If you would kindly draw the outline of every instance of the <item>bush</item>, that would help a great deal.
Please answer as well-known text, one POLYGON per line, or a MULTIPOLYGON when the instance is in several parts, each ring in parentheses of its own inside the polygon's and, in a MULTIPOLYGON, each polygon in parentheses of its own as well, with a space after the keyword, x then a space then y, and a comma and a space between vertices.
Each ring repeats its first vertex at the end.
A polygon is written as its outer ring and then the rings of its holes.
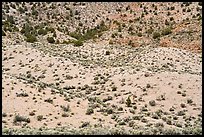
POLYGON ((68 105, 66 106, 62 106, 60 107, 64 110, 62 111, 68 112, 70 110, 70 106, 68 105))
POLYGON ((46 99, 45 98, 44 102, 47 102, 52 104, 53 102, 54 101, 50 98, 46 99))
POLYGON ((43 119, 43 115, 38 115, 37 118, 38 121, 41 121, 43 119))
POLYGON ((7 115, 4 111, 2 114, 2 117, 6 117, 7 115))
POLYGON ((199 2, 198 5, 201 6, 202 6, 202 2, 199 2))
POLYGON ((157 103, 153 100, 149 101, 149 103, 151 106, 155 106, 156 104, 157 103))
POLYGON ((187 103, 189 104, 193 103, 192 99, 187 99, 187 103))
POLYGON ((92 108, 88 108, 86 112, 86 115, 89 115, 94 113, 94 110, 92 108))
POLYGON ((115 87, 114 85, 112 88, 112 91, 116 91, 117 89, 116 85, 115 87))
POLYGON ((160 33, 158 32, 154 32, 153 35, 154 40, 155 39, 160 37, 160 33))
POLYGON ((55 41, 53 37, 47 37, 47 41, 50 43, 54 43, 55 41))
POLYGON ((181 116, 185 115, 185 112, 184 111, 180 111, 176 114, 179 116, 181 116))
POLYGON ((47 33, 48 32, 44 29, 40 29, 39 31, 38 29, 38 34, 41 35, 46 35, 47 33))
POLYGON ((74 42, 74 46, 83 46, 83 41, 79 40, 75 41, 74 42))
POLYGON ((109 43, 111 46, 113 44, 113 40, 110 40, 109 43))
POLYGON ((110 55, 110 51, 106 51, 105 54, 106 55, 110 55))
POLYGON ((17 115, 14 117, 14 122, 13 120, 14 123, 18 122, 22 122, 23 121, 29 123, 30 121, 30 119, 23 116, 17 115))
POLYGON ((2 36, 6 36, 6 34, 4 30, 2 30, 2 36))
POLYGON ((106 110, 107 114, 112 114, 113 112, 112 108, 109 108, 106 110))
POLYGON ((8 16, 7 19, 7 21, 11 23, 11 24, 15 24, 15 22, 13 16, 8 16))
POLYGON ((129 108, 131 105, 131 101, 129 96, 126 100, 126 104, 129 108))
POLYGON ((63 113, 62 116, 63 117, 67 117, 70 116, 66 113, 63 113))
POLYGON ((28 34, 30 35, 25 36, 27 37, 26 41, 32 43, 36 42, 37 40, 36 36, 34 35, 28 34))
POLYGON ((153 30, 152 28, 148 29, 147 32, 148 34, 152 34, 153 30))
POLYGON ((142 37, 142 33, 140 31, 138 34, 139 37, 142 37))

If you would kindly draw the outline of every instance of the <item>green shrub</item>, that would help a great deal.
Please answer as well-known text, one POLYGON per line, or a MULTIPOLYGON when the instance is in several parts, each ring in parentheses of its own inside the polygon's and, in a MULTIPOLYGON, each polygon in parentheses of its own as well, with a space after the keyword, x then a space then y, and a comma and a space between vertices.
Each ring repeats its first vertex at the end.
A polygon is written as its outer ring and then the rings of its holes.
POLYGON ((70 106, 68 105, 66 106, 61 106, 61 108, 64 109, 62 110, 66 112, 70 111, 70 106))
POLYGON ((41 121, 43 119, 43 115, 38 115, 37 118, 38 121, 41 121))
POLYGON ((110 51, 106 51, 105 54, 106 55, 110 55, 110 51))
POLYGON ((32 15, 37 16, 38 16, 38 11, 34 10, 32 10, 32 15))
POLYGON ((52 33, 56 32, 55 31, 55 29, 51 27, 46 27, 45 29, 48 33, 50 31, 52 33))
POLYGON ((88 108, 86 112, 86 115, 89 115, 94 113, 94 112, 93 108, 88 108))
POLYGON ((142 37, 142 33, 140 31, 138 34, 139 37, 142 37))
POLYGON ((15 22, 13 16, 8 16, 7 19, 7 21, 11 23, 11 24, 15 24, 15 22))
POLYGON ((147 30, 146 33, 151 34, 152 34, 153 30, 152 28, 151 28, 147 30))
POLYGON ((52 104, 53 102, 54 101, 50 98, 46 99, 44 101, 52 104))
POLYGON ((76 47, 80 46, 83 46, 83 41, 79 40, 75 41, 74 42, 74 46, 78 46, 76 47))
POLYGON ((7 115, 4 111, 2 114, 2 117, 6 117, 7 115))
POLYGON ((41 35, 46 35, 47 33, 48 32, 44 29, 42 27, 39 31, 38 29, 38 34, 41 35))
POLYGON ((184 111, 180 111, 176 114, 179 116, 181 116, 185 115, 185 112, 184 111))
POLYGON ((4 30, 2 30, 2 36, 6 36, 6 34, 4 30))
POLYGON ((110 40, 109 43, 111 46, 113 44, 113 40, 110 40))
POLYGON ((27 37, 26 40, 28 42, 33 43, 37 41, 37 39, 35 35, 28 34, 26 37, 27 37))
POLYGON ((47 37, 47 41, 50 43, 54 43, 55 41, 53 37, 47 37))
POLYGON ((187 103, 189 104, 193 103, 192 99, 187 99, 187 103))
POLYGON ((90 122, 83 122, 81 126, 79 127, 82 128, 86 127, 90 125, 90 122))
POLYGON ((129 96, 126 100, 126 104, 129 108, 131 105, 131 101, 129 96))
POLYGON ((26 117, 18 115, 17 114, 14 118, 14 122, 13 120, 14 123, 25 121, 24 122, 30 123, 30 119, 26 117))
POLYGON ((198 5, 201 6, 202 6, 202 2, 199 2, 198 5))
POLYGON ((151 106, 155 106, 156 104, 157 103, 153 100, 149 101, 149 103, 151 106))
POLYGON ((160 37, 160 33, 158 32, 154 32, 153 35, 154 40, 155 39, 160 37))
POLYGON ((114 85, 112 88, 112 91, 116 91, 117 89, 116 85, 115 87, 114 85))
POLYGON ((112 114, 113 113, 113 109, 111 108, 109 108, 106 110, 107 114, 112 114))
POLYGON ((62 116, 63 117, 67 117, 70 116, 66 113, 63 113, 62 116))

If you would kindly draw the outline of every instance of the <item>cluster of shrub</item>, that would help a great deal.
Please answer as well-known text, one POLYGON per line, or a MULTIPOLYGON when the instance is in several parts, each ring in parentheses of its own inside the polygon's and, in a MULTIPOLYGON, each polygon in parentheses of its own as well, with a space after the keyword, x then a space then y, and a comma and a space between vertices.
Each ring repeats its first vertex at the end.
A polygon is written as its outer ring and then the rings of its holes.
POLYGON ((97 37, 98 34, 99 38, 102 34, 102 32, 107 30, 108 29, 104 22, 103 21, 99 24, 101 25, 97 25, 95 28, 91 29, 88 29, 83 35, 80 31, 76 30, 75 32, 71 32, 69 35, 72 37, 76 38, 77 40, 78 41, 74 41, 74 46, 79 46, 83 45, 83 42, 87 40, 92 39, 97 37))

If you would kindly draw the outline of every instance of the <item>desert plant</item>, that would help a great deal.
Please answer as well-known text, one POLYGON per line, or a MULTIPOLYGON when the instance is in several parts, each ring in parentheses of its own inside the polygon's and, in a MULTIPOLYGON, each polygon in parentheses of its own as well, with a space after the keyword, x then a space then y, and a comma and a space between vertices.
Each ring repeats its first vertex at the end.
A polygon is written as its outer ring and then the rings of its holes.
POLYGON ((36 36, 31 34, 28 34, 26 37, 26 41, 32 43, 36 42, 37 40, 36 36))
POLYGON ((49 98, 47 99, 44 100, 44 101, 52 104, 53 103, 53 99, 49 98))
POLYGON ((110 55, 110 51, 106 51, 105 54, 106 55, 110 55))
POLYGON ((88 108, 86 112, 86 115, 89 115, 94 113, 94 112, 93 108, 88 108))
POLYGON ((62 110, 66 112, 70 111, 70 106, 68 105, 66 106, 61 106, 61 108, 64 109, 62 110))
POLYGON ((25 122, 30 123, 30 119, 26 117, 18 115, 17 114, 14 118, 13 122, 15 123, 24 121, 25 122))
POLYGON ((39 31, 38 29, 38 34, 41 35, 46 35, 47 33, 48 32, 44 29, 42 27, 39 31))
POLYGON ((2 117, 6 117, 7 115, 4 111, 2 114, 2 117))
POLYGON ((186 93, 182 93, 182 96, 185 97, 186 95, 186 93))
POLYGON ((90 122, 83 122, 81 126, 79 127, 82 128, 86 127, 90 125, 90 122))
POLYGON ((83 41, 79 40, 75 41, 74 42, 74 46, 80 47, 78 46, 83 46, 83 41))
POLYGON ((126 100, 126 104, 129 108, 131 106, 131 102, 130 97, 129 95, 128 98, 126 100))
POLYGON ((189 104, 193 103, 192 99, 187 99, 187 103, 189 104))
POLYGON ((62 113, 62 117, 67 117, 70 116, 66 113, 62 113))
POLYGON ((177 94, 181 94, 181 91, 177 91, 177 94))
POLYGON ((163 30, 162 30, 161 34, 163 35, 167 35, 172 33, 171 29, 172 28, 168 27, 166 28, 163 30))
POLYGON ((2 30, 2 36, 6 36, 6 34, 4 30, 2 30))
POLYGON ((43 115, 38 115, 37 118, 38 121, 42 121, 43 117, 43 115))
POLYGON ((30 117, 31 116, 34 116, 35 115, 34 111, 33 111, 29 112, 30 117))
POLYGON ((16 93, 16 96, 19 97, 28 97, 28 94, 24 92, 20 93, 16 93))
POLYGON ((106 110, 107 114, 112 114, 113 113, 113 109, 111 108, 109 108, 106 110))
POLYGON ((113 40, 110 40, 109 43, 111 46, 113 44, 113 40))
POLYGON ((150 100, 152 101, 149 101, 150 106, 155 106, 156 104, 155 100, 150 100))
POLYGON ((160 37, 160 33, 158 32, 154 32, 153 35, 153 39, 159 38, 160 37))
POLYGON ((182 116, 185 115, 185 112, 181 110, 181 112, 180 110, 177 114, 178 116, 182 116))
POLYGON ((183 108, 185 108, 187 106, 183 103, 182 103, 179 105, 183 108))
POLYGON ((116 91, 117 89, 116 85, 115 87, 114 85, 112 88, 112 91, 116 91))
POLYGON ((54 43, 55 41, 53 37, 47 37, 47 41, 50 43, 54 43))
POLYGON ((119 106, 118 111, 123 111, 123 109, 124 108, 120 107, 119 106))
POLYGON ((151 34, 152 34, 153 30, 152 28, 151 28, 147 30, 146 33, 151 34))

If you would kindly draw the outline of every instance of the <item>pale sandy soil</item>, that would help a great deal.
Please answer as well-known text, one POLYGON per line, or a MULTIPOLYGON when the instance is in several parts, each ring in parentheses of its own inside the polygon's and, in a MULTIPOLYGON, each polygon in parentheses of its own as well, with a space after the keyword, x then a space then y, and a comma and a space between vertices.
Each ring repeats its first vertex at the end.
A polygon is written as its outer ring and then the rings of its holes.
MULTIPOLYGON (((80 61, 76 59, 74 64, 72 60, 61 57, 45 54, 37 48, 33 48, 29 43, 27 46, 19 45, 6 46, 3 50, 3 54, 2 97, 2 111, 8 115, 2 119, 7 123, 2 123, 3 127, 11 127, 20 128, 24 122, 19 125, 12 124, 16 114, 30 118, 30 123, 27 123, 28 126, 38 128, 43 126, 53 128, 57 126, 64 126, 69 125, 77 128, 81 126, 83 122, 90 122, 90 125, 114 126, 119 126, 117 120, 111 119, 111 115, 117 115, 121 120, 139 115, 148 120, 146 123, 139 120, 133 120, 135 126, 131 127, 126 126, 127 130, 141 125, 145 126, 161 122, 167 128, 177 126, 168 124, 161 119, 163 117, 176 116, 178 111, 185 110, 185 117, 191 117, 196 120, 202 109, 202 95, 201 62, 202 64, 201 54, 191 53, 187 51, 171 48, 158 48, 141 51, 140 55, 133 52, 129 59, 132 64, 122 67, 118 66, 114 67, 109 66, 103 67, 92 62, 92 67, 80 65, 80 61), (57 87, 62 88, 66 86, 74 86, 77 88, 68 90, 61 94, 59 93, 52 94, 51 87, 47 87, 39 92, 37 83, 41 82, 49 84, 53 83, 57 87), (31 71, 31 75, 37 79, 44 72, 45 78, 41 78, 33 83, 28 84, 25 80, 16 78, 22 74, 26 75, 27 71, 31 71), (100 103, 89 102, 88 98, 95 97, 101 100, 112 95, 112 100, 107 101, 105 106, 100 103), (97 73, 109 79, 106 83, 95 85, 93 83, 97 73), (129 111, 133 107, 128 107, 125 103, 129 95, 133 105, 137 106, 134 114, 129 111), (153 113, 161 109, 168 114, 162 114, 161 118, 157 119, 152 118, 153 113), (69 105, 71 110, 67 113, 69 117, 62 117, 63 111, 61 105, 69 105), (86 115, 86 111, 89 105, 98 104, 98 107, 94 108, 94 113, 90 115, 86 115), (114 114, 106 114, 98 111, 103 108, 112 108, 114 114), (82 90, 76 87, 82 87, 86 84, 97 90, 88 89, 82 90), (29 97, 17 97, 17 94, 23 91, 27 93, 29 97), (140 110, 146 103, 149 115, 140 110), (169 66, 167 70, 161 66, 168 63, 173 64, 173 67, 169 66), (156 106, 150 106, 148 102, 152 100, 156 100, 156 106), (43 115, 43 121, 37 121, 37 115, 43 115), (53 99, 53 104, 43 101, 49 98, 53 99), (69 79, 65 80, 65 75, 73 76, 73 79, 69 79), (158 68, 156 72, 149 69, 154 66, 158 68), (192 99, 193 104, 187 104, 187 99, 192 99), (112 91, 113 84, 117 87, 117 91, 112 91), (180 103, 186 104, 186 108, 181 108, 180 103), (61 80, 65 81, 57 86, 55 84, 61 80), (35 115, 30 117, 29 113, 34 111, 35 115), (186 94, 186 96, 176 93, 179 91, 186 94), (168 110, 172 107, 176 109, 172 112, 168 110), (120 107, 124 107, 122 111, 116 110, 120 107), (64 100, 66 96, 71 100, 69 101, 64 100), (159 100, 163 95, 166 100, 159 100), (21 62, 25 65, 24 67, 18 64, 21 62), (11 70, 4 71, 7 67, 11 70), (47 67, 52 63, 53 67, 47 67), (124 79, 124 85, 121 85, 123 80, 124 79), (144 76, 149 73, 148 77, 144 76), (59 80, 55 79, 59 76, 59 80), (150 83, 150 87, 146 86, 150 83), (146 91, 142 91, 145 87, 146 91), (179 62, 174 61, 179 59, 179 62), (59 75, 54 77, 54 74, 59 75), (153 61, 154 65, 151 64, 153 61), (171 58, 170 60, 166 58, 171 58), (181 87, 179 88, 180 83, 181 87)), ((99 59, 109 61, 109 58, 117 58, 118 53, 128 55, 131 48, 124 50, 112 46, 104 45, 100 46, 87 43, 86 47, 78 48, 71 46, 61 48, 64 50, 58 50, 54 53, 60 53, 66 51, 74 51, 79 54, 89 54, 88 59, 99 60, 99 59), (111 55, 103 55, 106 50, 111 51, 111 55), (91 56, 91 54, 96 54, 91 56), (101 56, 96 56, 98 54, 101 56)), ((179 120, 170 120, 174 123, 180 123, 184 128, 185 122, 183 116, 177 116, 179 120)), ((47 51, 52 50, 44 47, 47 51)), ((52 45, 53 50, 57 48, 52 45)), ((194 124, 194 119, 190 124, 194 124)))

